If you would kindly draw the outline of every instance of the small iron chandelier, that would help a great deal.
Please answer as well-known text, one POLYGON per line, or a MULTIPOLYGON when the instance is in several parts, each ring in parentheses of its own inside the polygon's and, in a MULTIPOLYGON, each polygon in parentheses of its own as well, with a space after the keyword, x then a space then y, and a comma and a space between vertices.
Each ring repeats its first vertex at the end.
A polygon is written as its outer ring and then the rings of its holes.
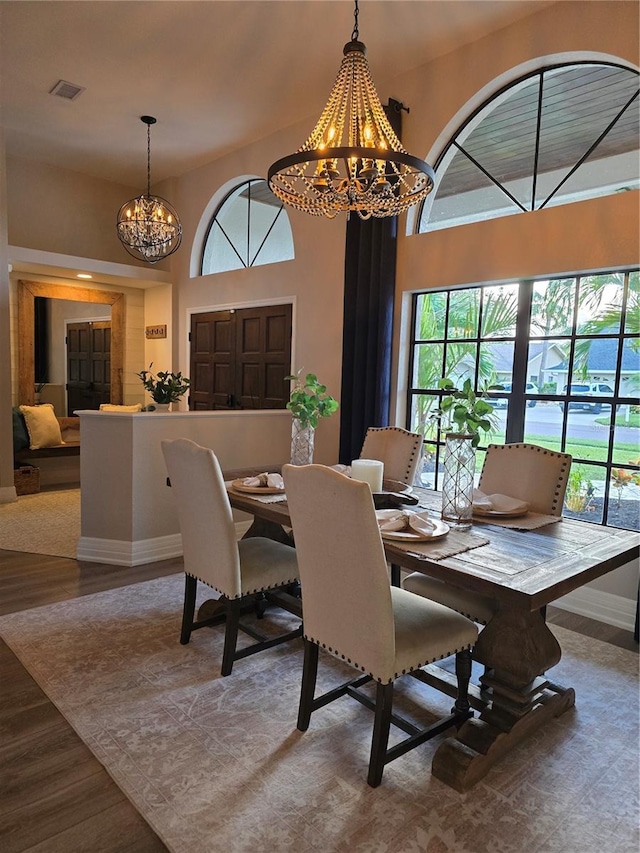
POLYGON ((167 257, 177 250, 182 240, 182 227, 176 211, 170 203, 161 197, 151 195, 150 190, 151 182, 150 126, 156 123, 156 118, 149 116, 141 116, 141 121, 147 125, 147 192, 137 198, 127 201, 119 210, 117 221, 117 230, 118 236, 127 252, 136 259, 154 264, 167 257))
POLYGON ((332 218, 342 211, 356 211, 361 219, 396 215, 424 199, 434 186, 434 173, 430 166, 404 149, 387 119, 373 83, 365 56, 366 46, 358 40, 358 0, 355 0, 354 27, 350 41, 344 47, 344 56, 328 102, 310 136, 297 152, 274 163, 268 171, 268 182, 273 192, 284 202, 301 211, 332 218))

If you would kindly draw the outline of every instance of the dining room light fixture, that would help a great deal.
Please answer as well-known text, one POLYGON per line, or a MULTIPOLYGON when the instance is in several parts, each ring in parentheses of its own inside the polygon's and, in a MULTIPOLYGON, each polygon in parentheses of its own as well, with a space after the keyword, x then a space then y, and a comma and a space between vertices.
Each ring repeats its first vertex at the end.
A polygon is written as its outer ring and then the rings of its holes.
POLYGON ((149 116, 141 116, 141 121, 147 125, 147 192, 124 203, 119 210, 117 221, 117 234, 127 252, 137 259, 153 264, 167 257, 177 250, 182 240, 182 227, 176 211, 170 203, 160 196, 151 195, 151 172, 150 133, 151 125, 156 123, 156 118, 149 116))
POLYGON ((434 173, 431 167, 420 158, 411 155, 404 149, 385 114, 374 85, 365 55, 366 47, 358 38, 358 0, 355 0, 354 23, 351 39, 343 48, 344 57, 327 104, 309 137, 297 152, 274 162, 268 172, 268 182, 273 192, 285 203, 307 213, 333 218, 340 212, 356 211, 361 219, 396 215, 424 199, 434 186, 434 173))

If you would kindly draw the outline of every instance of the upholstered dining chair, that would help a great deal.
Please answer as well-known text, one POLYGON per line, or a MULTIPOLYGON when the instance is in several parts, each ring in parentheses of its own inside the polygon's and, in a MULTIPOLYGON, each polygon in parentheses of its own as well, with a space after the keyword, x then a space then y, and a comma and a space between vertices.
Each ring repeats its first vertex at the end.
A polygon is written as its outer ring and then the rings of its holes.
POLYGON ((384 463, 384 477, 399 482, 407 484, 413 483, 421 456, 423 438, 421 434, 410 432, 402 428, 394 427, 371 427, 367 429, 359 458, 368 459, 375 459, 384 463))
POLYGON ((237 541, 231 508, 219 463, 213 451, 187 439, 162 440, 161 446, 177 507, 183 547, 185 578, 185 592, 180 643, 187 644, 194 629, 225 621, 226 625, 221 674, 225 677, 231 673, 234 662, 249 655, 301 636, 301 628, 268 639, 240 621, 241 612, 252 608, 262 617, 264 599, 270 591, 298 582, 296 549, 270 539, 258 537, 237 541), (194 623, 194 615, 198 580, 220 593, 220 612, 207 619, 194 623), (237 650, 239 628, 258 642, 237 650))
MULTIPOLYGON (((554 516, 561 515, 572 458, 569 454, 555 452, 540 446, 524 443, 503 444, 489 444, 477 488, 485 494, 505 494, 528 503, 533 512, 554 516)), ((494 614, 497 604, 493 599, 454 587, 446 583, 419 573, 411 573, 402 582, 403 588, 452 608, 484 626, 494 614)))
POLYGON ((308 728, 312 712, 347 693, 375 712, 367 783, 374 788, 381 783, 384 766, 410 749, 470 717, 468 694, 471 662, 470 651, 477 637, 477 626, 453 611, 389 584, 385 555, 369 486, 320 465, 298 466, 284 465, 283 472, 288 504, 296 541, 303 600, 304 661, 297 727, 303 732, 308 728), (394 680, 456 652, 457 696, 451 714, 423 731, 392 713, 394 680), (320 648, 365 673, 322 695, 314 696, 320 648), (391 748, 387 747, 391 722, 403 729, 409 736, 391 748), (358 689, 371 679, 376 682, 375 703, 358 689))

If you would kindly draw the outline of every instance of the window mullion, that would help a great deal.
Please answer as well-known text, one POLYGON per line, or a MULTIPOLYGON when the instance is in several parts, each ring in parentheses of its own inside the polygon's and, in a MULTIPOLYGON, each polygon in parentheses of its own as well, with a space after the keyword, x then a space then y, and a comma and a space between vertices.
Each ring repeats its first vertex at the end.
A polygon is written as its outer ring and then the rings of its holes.
POLYGON ((514 347, 514 357, 511 394, 508 405, 508 413, 506 433, 505 439, 507 443, 522 442, 524 437, 525 415, 525 409, 526 403, 524 395, 527 379, 527 362, 529 343, 529 333, 532 303, 533 281, 524 281, 519 284, 518 297, 518 308, 514 347))

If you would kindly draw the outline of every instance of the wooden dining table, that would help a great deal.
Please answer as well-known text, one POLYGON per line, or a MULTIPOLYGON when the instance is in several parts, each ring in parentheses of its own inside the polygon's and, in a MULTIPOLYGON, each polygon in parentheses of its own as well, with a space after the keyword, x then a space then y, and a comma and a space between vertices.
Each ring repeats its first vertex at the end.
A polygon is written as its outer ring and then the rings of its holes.
MULTIPOLYGON (((526 531, 486 518, 475 521, 469 531, 453 531, 438 541, 407 543, 382 539, 388 562, 404 571, 423 573, 462 589, 491 597, 496 603, 495 615, 480 632, 473 654, 474 660, 485 667, 477 685, 471 686, 471 706, 480 713, 465 722, 455 735, 443 741, 434 755, 432 770, 434 776, 461 792, 468 790, 487 773, 491 766, 529 734, 575 705, 574 689, 556 684, 549 671, 561 660, 561 648, 544 619, 544 607, 573 590, 633 560, 638 554, 640 539, 639 533, 563 518, 526 531)), ((291 542, 289 510, 285 499, 270 504, 229 488, 230 505, 253 516, 253 522, 246 535, 265 535, 291 542)), ((454 697, 456 689, 455 675, 434 664, 419 671, 417 677, 454 697)), ((434 491, 413 487, 412 493, 437 519, 440 496, 434 491)))

